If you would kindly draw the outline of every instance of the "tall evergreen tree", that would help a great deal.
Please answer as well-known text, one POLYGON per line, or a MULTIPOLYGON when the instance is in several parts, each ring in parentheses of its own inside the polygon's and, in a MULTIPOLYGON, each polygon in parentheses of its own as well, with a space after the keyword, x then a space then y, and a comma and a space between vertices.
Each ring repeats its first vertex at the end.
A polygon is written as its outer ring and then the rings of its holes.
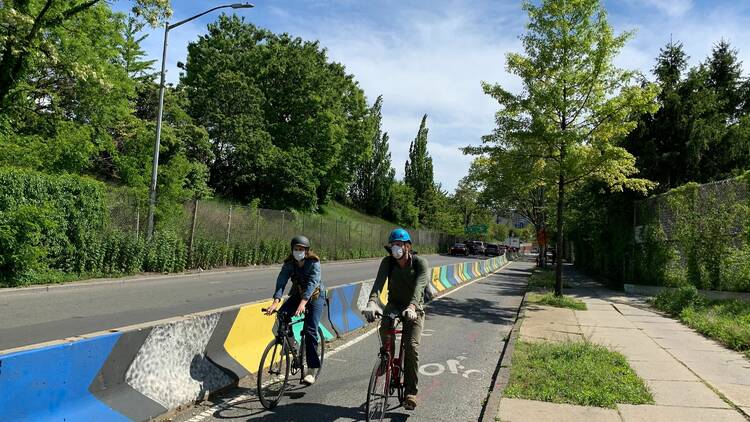
POLYGON ((722 40, 713 47, 711 55, 707 60, 708 76, 708 86, 715 91, 719 100, 720 111, 734 118, 738 112, 741 100, 740 88, 742 83, 742 64, 738 59, 737 50, 732 48, 726 40, 722 40))
POLYGON ((654 115, 646 113, 641 117, 638 127, 628 135, 624 143, 625 147, 637 158, 637 164, 643 176, 658 183, 660 190, 665 191, 681 183, 688 167, 671 165, 675 162, 684 162, 688 159, 686 149, 686 123, 683 118, 683 101, 681 89, 688 58, 681 43, 670 40, 660 51, 652 71, 661 90, 657 100, 660 106, 659 111, 654 115))
POLYGON ((370 214, 382 216, 389 203, 391 194, 391 186, 394 180, 395 172, 391 165, 391 154, 389 150, 389 138, 388 133, 382 133, 382 104, 383 100, 381 94, 369 111, 369 118, 371 125, 372 136, 371 145, 371 153, 367 160, 358 168, 355 182, 351 185, 350 196, 355 206, 370 214))
POLYGON ((429 195, 430 191, 434 189, 433 168, 432 160, 427 151, 427 143, 428 129, 426 125, 427 114, 425 114, 422 119, 416 138, 410 145, 409 158, 405 165, 405 171, 404 182, 414 190, 417 202, 421 203, 425 201, 429 195))

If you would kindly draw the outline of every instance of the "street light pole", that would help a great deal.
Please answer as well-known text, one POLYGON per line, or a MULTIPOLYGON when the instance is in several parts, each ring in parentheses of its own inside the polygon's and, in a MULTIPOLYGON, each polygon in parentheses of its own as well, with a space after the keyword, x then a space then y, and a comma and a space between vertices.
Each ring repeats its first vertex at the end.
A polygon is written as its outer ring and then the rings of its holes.
POLYGON ((254 5, 249 3, 234 3, 236 4, 224 5, 215 7, 171 25, 166 21, 165 26, 163 49, 160 78, 159 99, 157 115, 156 136, 154 146, 151 181, 149 193, 149 206, 147 224, 147 240, 151 239, 153 235, 154 225, 154 215, 156 199, 157 176, 163 112, 163 103, 165 87, 165 70, 169 31, 179 26, 213 11, 224 8, 241 9, 254 7, 254 5))

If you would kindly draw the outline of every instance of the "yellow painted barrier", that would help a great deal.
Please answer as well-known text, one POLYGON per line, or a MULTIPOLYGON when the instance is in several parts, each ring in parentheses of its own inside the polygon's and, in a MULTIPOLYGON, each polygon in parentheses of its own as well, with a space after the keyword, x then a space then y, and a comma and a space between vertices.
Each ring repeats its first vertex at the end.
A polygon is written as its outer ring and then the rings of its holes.
POLYGON ((379 297, 382 304, 384 305, 388 303, 388 281, 387 279, 385 283, 379 297))
POLYGON ((440 267, 433 267, 432 270, 432 277, 431 282, 434 288, 440 292, 444 290, 445 290, 445 288, 440 281, 440 267))
POLYGON ((228 354, 248 371, 253 373, 257 372, 264 349, 274 337, 272 330, 275 322, 275 316, 265 316, 260 309, 271 305, 272 300, 248 305, 241 308, 230 330, 224 343, 224 347, 228 354))

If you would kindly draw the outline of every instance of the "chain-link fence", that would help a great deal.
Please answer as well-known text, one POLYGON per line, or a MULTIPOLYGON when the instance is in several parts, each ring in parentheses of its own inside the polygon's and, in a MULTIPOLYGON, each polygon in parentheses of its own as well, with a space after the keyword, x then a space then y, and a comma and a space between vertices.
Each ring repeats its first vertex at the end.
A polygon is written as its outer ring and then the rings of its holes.
POLYGON ((654 196, 636 203, 634 223, 636 234, 636 241, 640 240, 640 232, 644 226, 651 224, 658 224, 662 229, 667 240, 674 241, 678 235, 679 222, 690 219, 699 224, 711 222, 717 218, 729 222, 727 231, 721 235, 735 237, 744 230, 745 223, 742 219, 741 207, 746 207, 750 202, 750 192, 747 181, 742 178, 736 178, 698 185, 691 185, 695 188, 690 190, 687 186, 674 191, 654 196))
POLYGON ((634 251, 633 274, 636 282, 651 284, 680 285, 688 282, 699 288, 750 291, 750 239, 747 235, 750 227, 750 177, 746 176, 700 185, 692 183, 636 203, 634 211, 634 251))
MULTIPOLYGON (((181 210, 173 211, 172 220, 177 220, 174 225, 185 243, 188 253, 186 266, 190 268, 207 268, 225 265, 243 266, 253 264, 279 262, 289 253, 288 241, 295 235, 303 234, 311 240, 313 250, 323 259, 329 260, 362 258, 380 256, 384 254, 383 246, 394 226, 359 222, 323 215, 314 215, 236 205, 213 200, 196 200, 185 203, 181 210)), ((110 210, 112 226, 120 231, 144 236, 147 211, 147 203, 134 195, 112 194, 110 210)), ((458 238, 432 230, 414 229, 410 231, 416 250, 421 253, 445 252, 458 238)))

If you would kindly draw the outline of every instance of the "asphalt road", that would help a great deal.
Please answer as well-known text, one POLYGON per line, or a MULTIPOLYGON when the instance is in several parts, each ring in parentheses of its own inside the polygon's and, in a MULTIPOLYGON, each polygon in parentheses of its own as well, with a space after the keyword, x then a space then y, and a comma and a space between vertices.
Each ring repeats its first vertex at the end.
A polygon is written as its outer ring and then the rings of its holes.
MULTIPOLYGON (((206 272, 190 275, 135 279, 88 283, 82 286, 60 286, 48 290, 40 289, 0 292, 0 351, 42 342, 60 339, 198 312, 246 303, 271 297, 280 265, 263 268, 224 272, 206 272)), ((379 264, 379 259, 355 262, 329 262, 322 265, 323 279, 327 287, 374 278, 379 264)), ((427 259, 432 266, 451 264, 480 258, 454 257, 428 254, 427 259)))
MULTIPOLYGON (((510 333, 533 263, 515 261, 498 273, 466 286, 430 303, 426 311, 425 333, 420 349, 420 391, 418 396, 419 406, 415 411, 406 411, 395 403, 389 403, 388 421, 475 421, 479 418, 506 336, 510 333)), ((364 405, 369 377, 376 358, 379 342, 376 335, 370 335, 357 343, 326 357, 325 366, 317 383, 309 388, 296 385, 273 411, 263 410, 249 381, 243 382, 240 387, 210 401, 194 407, 169 419, 178 422, 251 421, 364 421, 364 405)), ((329 350, 338 348, 335 343, 329 350)))

